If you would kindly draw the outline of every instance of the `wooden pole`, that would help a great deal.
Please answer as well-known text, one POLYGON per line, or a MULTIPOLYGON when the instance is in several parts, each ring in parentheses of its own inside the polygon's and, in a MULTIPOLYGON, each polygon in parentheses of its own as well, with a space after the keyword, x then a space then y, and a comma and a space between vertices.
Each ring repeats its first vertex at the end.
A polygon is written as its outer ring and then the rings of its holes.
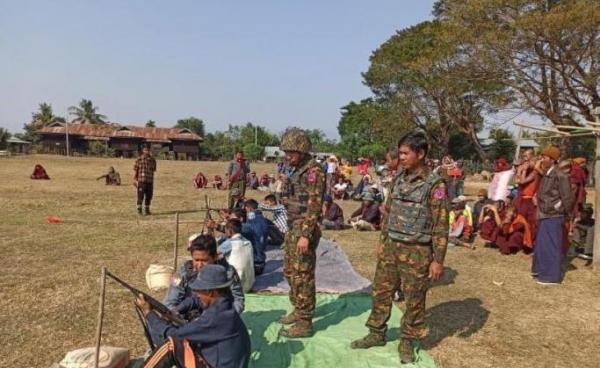
POLYGON ((100 283, 101 282, 99 302, 99 308, 97 320, 96 343, 95 352, 94 367, 97 368, 99 367, 99 361, 101 342, 102 329, 103 325, 104 305, 105 295, 106 273, 106 268, 102 266, 101 277, 100 283))
POLYGON ((522 132, 522 128, 523 127, 519 126, 517 137, 516 151, 515 152, 514 161, 518 160, 519 158, 521 147, 522 132))
MULTIPOLYGON (((594 214, 595 219, 600 219, 599 215, 600 205, 600 134, 596 133, 596 145, 595 158, 594 175, 595 181, 594 185, 595 193, 594 214)), ((594 230, 593 260, 593 268, 596 272, 600 270, 600 221, 595 223, 594 230)), ((600 123, 600 107, 596 107, 593 111, 596 121, 596 123, 600 123)))
POLYGON ((177 273, 177 263, 178 253, 179 233, 179 212, 175 212, 175 232, 174 247, 173 252, 174 256, 173 263, 173 271, 177 273))

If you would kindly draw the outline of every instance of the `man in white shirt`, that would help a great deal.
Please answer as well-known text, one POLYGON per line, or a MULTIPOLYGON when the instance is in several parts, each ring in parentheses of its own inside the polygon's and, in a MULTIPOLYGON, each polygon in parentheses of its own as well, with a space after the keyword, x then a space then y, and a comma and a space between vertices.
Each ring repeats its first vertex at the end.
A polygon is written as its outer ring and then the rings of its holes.
POLYGON ((241 280, 242 287, 244 292, 249 292, 252 288, 255 280, 254 265, 254 261, 252 243, 241 235, 242 223, 237 219, 230 219, 226 222, 224 231, 227 238, 219 247, 218 250, 227 261, 231 265, 235 268, 241 280))

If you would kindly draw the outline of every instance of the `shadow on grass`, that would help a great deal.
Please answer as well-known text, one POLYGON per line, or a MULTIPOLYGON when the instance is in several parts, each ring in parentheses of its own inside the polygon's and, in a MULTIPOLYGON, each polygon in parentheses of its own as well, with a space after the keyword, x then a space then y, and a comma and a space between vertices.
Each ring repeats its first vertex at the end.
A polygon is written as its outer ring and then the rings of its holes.
POLYGON ((326 304, 317 307, 315 311, 315 321, 313 325, 314 332, 322 331, 331 326, 337 325, 345 319, 360 315, 371 309, 371 298, 363 296, 358 296, 354 294, 341 295, 334 300, 326 304))
POLYGON ((277 332, 273 328, 269 329, 269 326, 285 314, 285 310, 272 310, 270 311, 248 311, 243 313, 243 318, 247 326, 251 333, 251 348, 252 354, 250 362, 250 367, 286 367, 290 366, 293 356, 304 349, 304 345, 301 341, 284 339, 276 336, 271 336, 273 341, 269 341, 267 334, 277 334, 280 327, 276 326, 277 332))
POLYGON ((456 336, 462 338, 466 338, 472 335, 481 329, 487 322, 490 312, 482 306, 482 300, 475 298, 466 298, 468 299, 447 302, 439 304, 427 310, 427 322, 430 332, 428 336, 423 341, 423 346, 428 349, 436 346, 447 337, 452 336, 456 336))

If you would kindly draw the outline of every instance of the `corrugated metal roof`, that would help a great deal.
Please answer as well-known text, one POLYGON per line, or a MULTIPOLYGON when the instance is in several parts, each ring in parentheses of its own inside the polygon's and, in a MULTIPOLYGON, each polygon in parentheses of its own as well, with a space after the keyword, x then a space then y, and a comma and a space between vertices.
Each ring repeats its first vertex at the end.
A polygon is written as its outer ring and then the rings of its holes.
POLYGON ((7 140, 7 143, 20 144, 31 144, 31 142, 19 139, 20 138, 14 137, 12 137, 7 140))
MULTIPOLYGON (((68 123, 68 133, 71 135, 78 135, 90 138, 95 137, 118 138, 138 138, 154 142, 165 142, 167 143, 173 140, 203 141, 202 137, 186 129, 176 128, 168 128, 129 126, 122 126, 118 124, 95 125, 89 124, 78 124, 68 123)), ((41 129, 38 133, 45 134, 58 134, 62 135, 66 134, 65 123, 56 123, 41 129)))

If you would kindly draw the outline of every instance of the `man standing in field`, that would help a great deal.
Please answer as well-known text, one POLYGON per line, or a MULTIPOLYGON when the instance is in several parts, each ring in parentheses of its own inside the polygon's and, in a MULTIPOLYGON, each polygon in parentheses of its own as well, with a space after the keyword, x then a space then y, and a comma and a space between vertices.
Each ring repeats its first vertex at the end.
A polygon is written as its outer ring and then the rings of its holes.
POLYGON ((236 188, 239 192, 242 199, 245 195, 246 185, 246 178, 250 171, 249 163, 245 160, 243 151, 239 150, 236 154, 235 159, 230 162, 227 173, 229 178, 229 190, 228 203, 229 209, 232 209, 234 205, 234 199, 232 195, 232 191, 236 188))
POLYGON ((393 295, 400 283, 407 307, 401 321, 399 352, 402 363, 414 362, 415 354, 412 345, 428 334, 425 322, 425 298, 430 281, 439 280, 443 272, 443 263, 448 243, 448 198, 445 184, 439 175, 435 174, 424 164, 429 147, 425 135, 420 132, 413 132, 404 136, 398 143, 399 153, 400 171, 390 186, 390 195, 386 198, 385 208, 386 212, 384 230, 381 236, 381 242, 372 293, 373 302, 372 311, 366 324, 370 331, 364 338, 352 342, 351 347, 355 349, 363 349, 386 344, 385 335, 391 311, 393 295))
POLYGON ((281 149, 285 152, 290 171, 289 179, 284 188, 284 194, 287 198, 288 224, 289 230, 285 237, 284 248, 284 274, 290 286, 289 299, 294 308, 291 313, 281 318, 279 322, 285 325, 294 325, 280 331, 280 335, 292 338, 307 337, 312 335, 312 319, 315 311, 316 295, 315 279, 316 251, 321 236, 319 221, 326 184, 326 179, 321 165, 312 159, 310 153, 312 144, 306 132, 297 128, 291 128, 286 131, 282 138, 281 149))
POLYGON ((141 156, 136 161, 134 167, 134 185, 137 189, 137 210, 138 214, 142 214, 142 203, 145 202, 144 213, 146 215, 150 215, 150 207, 153 195, 153 179, 156 168, 156 160, 151 156, 149 145, 144 145, 141 156))

